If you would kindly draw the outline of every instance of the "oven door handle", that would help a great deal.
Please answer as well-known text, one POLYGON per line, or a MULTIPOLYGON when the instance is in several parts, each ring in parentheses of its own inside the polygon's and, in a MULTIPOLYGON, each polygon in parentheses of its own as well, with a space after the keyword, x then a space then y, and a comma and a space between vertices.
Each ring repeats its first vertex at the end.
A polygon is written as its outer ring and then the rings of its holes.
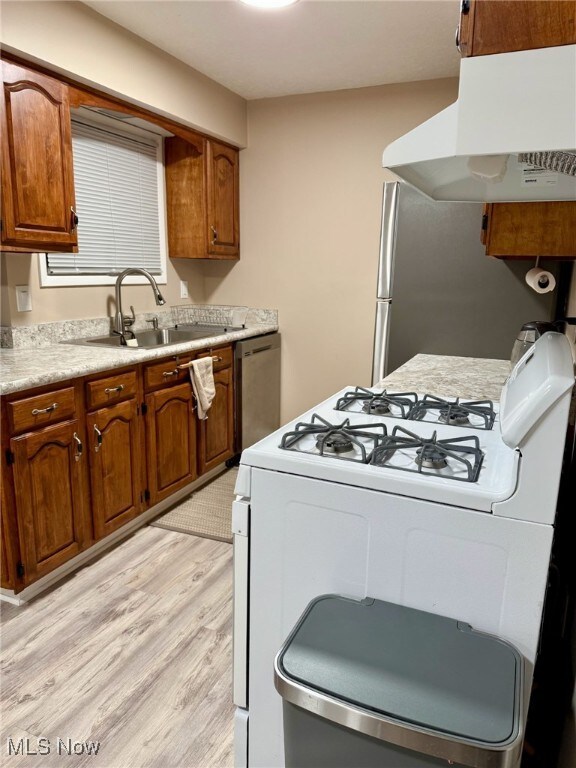
POLYGON ((233 618, 233 702, 237 707, 248 708, 248 616, 249 594, 249 533, 250 505, 247 499, 239 497, 232 504, 232 524, 234 559, 234 575, 233 598, 234 605, 233 618))

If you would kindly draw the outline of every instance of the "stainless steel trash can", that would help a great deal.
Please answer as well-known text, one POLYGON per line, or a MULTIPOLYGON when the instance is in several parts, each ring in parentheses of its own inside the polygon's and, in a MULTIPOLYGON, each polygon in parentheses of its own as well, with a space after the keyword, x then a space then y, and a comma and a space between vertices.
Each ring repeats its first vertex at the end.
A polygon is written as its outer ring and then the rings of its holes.
POLYGON ((283 698, 286 766, 293 768, 417 768, 451 765, 480 768, 515 768, 520 762, 523 737, 523 658, 512 645, 493 636, 474 631, 470 626, 456 620, 370 598, 358 601, 332 594, 316 598, 307 608, 275 659, 275 686, 283 698))

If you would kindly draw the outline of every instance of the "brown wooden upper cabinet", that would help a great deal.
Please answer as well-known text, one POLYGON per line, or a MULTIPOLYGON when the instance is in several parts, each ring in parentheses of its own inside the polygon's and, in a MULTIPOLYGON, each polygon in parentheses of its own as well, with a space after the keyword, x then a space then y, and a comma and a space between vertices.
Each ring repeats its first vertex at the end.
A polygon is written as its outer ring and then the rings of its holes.
POLYGON ((239 258, 239 217, 238 213, 239 187, 239 172, 238 151, 230 147, 208 140, 207 145, 207 197, 208 249, 211 256, 217 258, 239 258))
POLYGON ((70 116, 67 85, 47 76, 6 62, 2 62, 1 149, 2 183, 2 250, 47 250, 71 252, 77 250, 77 241, 70 116))
POLYGON ((174 258, 211 259, 239 259, 239 154, 238 150, 198 135, 185 140, 179 137, 167 138, 165 144, 166 190, 167 200, 169 257, 174 258))
POLYGON ((551 202, 503 203, 486 204, 484 208, 482 241, 486 244, 486 255, 502 258, 516 258, 539 257, 576 259, 576 202, 568 201, 551 202))
POLYGON ((462 56, 477 56, 531 49, 572 44, 576 43, 576 2, 572 0, 464 0, 461 4, 461 13, 459 31, 459 46, 462 56))

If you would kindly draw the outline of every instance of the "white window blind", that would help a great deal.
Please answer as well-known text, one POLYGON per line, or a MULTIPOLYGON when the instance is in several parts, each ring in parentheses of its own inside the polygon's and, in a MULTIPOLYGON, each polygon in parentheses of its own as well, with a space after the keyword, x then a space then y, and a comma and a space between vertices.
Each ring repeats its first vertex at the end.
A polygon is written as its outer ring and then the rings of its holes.
POLYGON ((100 275, 120 272, 129 267, 141 267, 157 275, 162 274, 163 263, 159 217, 159 184, 161 180, 161 145, 159 139, 136 136, 105 127, 91 125, 72 119, 72 137, 76 201, 79 220, 77 254, 46 254, 48 275, 100 275))

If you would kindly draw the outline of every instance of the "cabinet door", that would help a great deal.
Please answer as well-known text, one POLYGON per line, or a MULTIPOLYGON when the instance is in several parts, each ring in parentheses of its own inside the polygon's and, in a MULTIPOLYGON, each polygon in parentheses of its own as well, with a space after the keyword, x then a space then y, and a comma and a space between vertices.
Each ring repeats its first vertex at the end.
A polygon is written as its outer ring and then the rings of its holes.
POLYGON ((14 455, 14 476, 16 509, 25 583, 29 583, 51 571, 80 552, 90 543, 91 535, 88 513, 84 450, 79 434, 79 423, 75 420, 58 424, 11 440, 10 447, 14 455))
POLYGON ((486 244, 486 255, 503 258, 516 258, 539 257, 576 259, 576 202, 568 201, 550 202, 504 203, 487 204, 484 209, 482 241, 486 244))
POLYGON ((71 130, 67 86, 53 79, 11 64, 2 62, 3 94, 1 109, 2 151, 2 193, 3 213, 2 246, 28 247, 32 250, 46 249, 72 252, 77 244, 72 157, 71 130))
POLYGON ((206 140, 199 136, 196 142, 175 137, 165 139, 165 169, 168 245, 170 258, 207 258, 206 221, 206 181, 205 177, 206 153, 206 140))
POLYGON ((1 528, 0 537, 0 587, 7 589, 14 589, 16 584, 15 559, 12 544, 14 536, 17 526, 13 520, 9 506, 7 489, 6 487, 7 479, 4 473, 5 465, 3 462, 0 472, 0 524, 1 528))
POLYGON ((571 44, 576 43, 576 2, 572 0, 472 0, 463 6, 460 24, 460 49, 463 56, 475 56, 571 44))
POLYGON ((196 430, 192 399, 192 390, 189 382, 152 393, 146 396, 147 412, 146 416, 148 479, 151 505, 155 504, 196 479, 196 430))
POLYGON ((8 547, 5 540, 6 536, 6 531, 4 523, 2 523, 2 530, 0 536, 1 547, 0 556, 0 585, 6 589, 14 589, 15 583, 12 569, 11 569, 8 557, 8 547))
POLYGON ((92 506, 95 540, 100 539, 114 531, 139 514, 142 509, 143 501, 144 481, 142 467, 143 459, 140 438, 140 420, 138 414, 136 401, 132 399, 113 406, 106 407, 87 416, 87 433, 88 437, 92 506))
POLYGON ((214 373, 214 380, 216 393, 208 414, 208 418, 199 422, 200 431, 199 448, 199 472, 203 474, 219 464, 232 457, 234 449, 234 436, 233 409, 234 405, 232 367, 214 373))
POLYGON ((212 141, 207 141, 207 195, 208 253, 219 258, 239 258, 239 154, 237 150, 212 141))
POLYGON ((15 585, 15 577, 14 564, 9 543, 10 527, 8 520, 7 507, 7 502, 4 489, 4 479, 0 472, 0 498, 1 502, 0 515, 0 523, 1 527, 0 536, 0 587, 7 589, 14 589, 15 585))

